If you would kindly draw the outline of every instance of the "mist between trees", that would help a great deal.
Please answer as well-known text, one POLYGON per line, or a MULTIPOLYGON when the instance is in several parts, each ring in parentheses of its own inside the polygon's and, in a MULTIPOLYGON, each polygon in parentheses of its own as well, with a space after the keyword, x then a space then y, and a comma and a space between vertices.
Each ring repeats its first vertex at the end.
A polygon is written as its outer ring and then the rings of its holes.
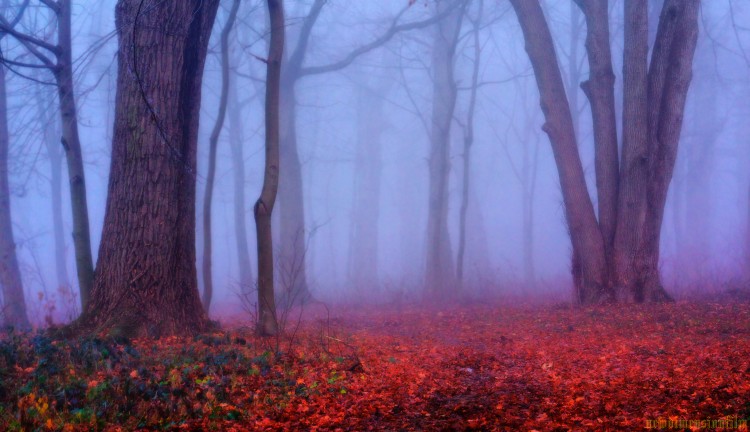
POLYGON ((262 334, 276 332, 277 310, 313 302, 378 303, 497 299, 578 303, 657 302, 692 296, 715 296, 745 290, 750 260, 750 132, 744 120, 750 112, 750 5, 738 1, 660 0, 512 0, 265 1, 247 0, 159 2, 144 0, 73 2, 66 0, 5 0, 0 3, 0 277, 3 323, 20 327, 69 323, 75 333, 132 326, 135 333, 187 333, 209 329, 210 318, 257 312, 262 334))

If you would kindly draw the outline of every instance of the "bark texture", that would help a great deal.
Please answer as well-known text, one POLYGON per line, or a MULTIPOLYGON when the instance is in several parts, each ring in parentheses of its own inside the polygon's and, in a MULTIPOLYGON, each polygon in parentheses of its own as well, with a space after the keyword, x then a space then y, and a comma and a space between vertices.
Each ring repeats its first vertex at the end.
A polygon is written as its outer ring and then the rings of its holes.
POLYGON ((662 286, 659 270, 659 256, 660 236, 669 185, 673 174, 688 90, 692 77, 692 65, 698 36, 698 15, 700 0, 666 0, 662 9, 648 75, 649 179, 647 194, 646 218, 640 247, 636 261, 639 266, 640 280, 634 291, 634 301, 662 301, 671 299, 662 286))
POLYGON ((83 315, 74 326, 83 331, 109 330, 128 336, 163 334, 189 334, 209 329, 209 322, 200 302, 196 277, 195 228, 196 152, 202 76, 208 42, 219 0, 189 0, 148 4, 138 0, 120 0, 116 7, 119 48, 115 121, 108 194, 97 272, 90 302, 83 315))
POLYGON ((590 102, 593 118, 597 197, 599 226, 602 235, 607 263, 610 270, 616 231, 619 181, 619 170, 614 88, 615 76, 612 68, 607 1, 593 0, 579 0, 578 3, 584 12, 587 28, 586 49, 589 63, 590 77, 580 85, 590 102))
POLYGON ((532 64, 540 94, 542 110, 546 120, 543 129, 549 136, 558 170, 565 208, 566 219, 572 243, 574 260, 573 269, 576 286, 576 300, 582 303, 595 303, 607 300, 606 260, 604 254, 604 243, 586 186, 584 174, 578 151, 572 119, 551 35, 538 0, 510 0, 518 17, 526 42, 526 49, 532 64))
POLYGON ((614 259, 615 280, 619 298, 624 299, 631 297, 637 283, 638 276, 635 264, 635 253, 641 240, 642 229, 646 216, 646 203, 644 199, 648 182, 648 109, 647 80, 648 58, 648 13, 646 0, 626 0, 625 5, 625 21, 624 36, 625 44, 623 64, 623 147, 621 174, 622 183, 619 204, 619 217, 616 238, 616 253, 614 259))
POLYGON ((599 219, 595 217, 585 186, 579 178, 580 158, 573 148, 575 139, 569 120, 569 109, 563 101, 562 85, 558 83, 559 70, 547 25, 537 1, 511 0, 522 27, 542 99, 542 109, 547 120, 544 128, 549 134, 558 167, 573 248, 573 276, 579 303, 590 303, 617 298, 621 301, 649 302, 671 300, 661 284, 658 267, 660 234, 667 192, 672 176, 698 31, 697 16, 699 0, 665 0, 660 18, 650 65, 648 61, 648 45, 649 33, 647 0, 625 0, 625 29, 622 163, 618 166, 615 103, 608 30, 607 1, 576 0, 585 15, 588 29, 586 45, 591 76, 582 86, 591 102, 596 150, 596 166, 599 219))

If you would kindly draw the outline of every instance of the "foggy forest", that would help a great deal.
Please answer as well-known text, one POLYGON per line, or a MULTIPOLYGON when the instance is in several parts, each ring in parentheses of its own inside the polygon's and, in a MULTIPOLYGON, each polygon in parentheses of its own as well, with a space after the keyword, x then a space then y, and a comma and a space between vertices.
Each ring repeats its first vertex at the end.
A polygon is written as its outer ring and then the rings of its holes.
POLYGON ((729 0, 0 0, 0 430, 643 430, 747 430, 750 419, 750 108, 750 1, 729 0))

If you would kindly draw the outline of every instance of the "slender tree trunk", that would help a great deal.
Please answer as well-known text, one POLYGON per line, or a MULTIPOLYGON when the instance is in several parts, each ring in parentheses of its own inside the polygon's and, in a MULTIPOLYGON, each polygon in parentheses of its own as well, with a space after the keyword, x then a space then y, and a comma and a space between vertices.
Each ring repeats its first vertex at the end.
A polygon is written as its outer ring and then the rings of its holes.
POLYGON ((466 240, 467 215, 469 204, 471 155, 471 150, 474 140, 474 117, 477 95, 480 63, 481 49, 479 37, 480 23, 483 10, 483 0, 480 0, 476 19, 472 23, 474 57, 471 82, 471 87, 468 106, 467 121, 465 128, 463 153, 462 182, 462 191, 459 218, 459 236, 457 258, 457 277, 459 282, 463 287, 464 277, 464 268, 466 240))
POLYGON ((215 124, 209 139, 209 154, 208 169, 203 206, 203 259, 202 264, 204 289, 202 300, 204 309, 209 313, 213 292, 212 269, 212 206, 215 177, 217 146, 226 115, 229 85, 229 37, 239 8, 240 0, 234 0, 226 23, 220 37, 221 55, 221 75, 222 79, 218 113, 215 124))
POLYGON ((304 303, 311 299, 307 283, 306 266, 306 239, 302 168, 299 156, 296 123, 296 88, 297 76, 292 73, 283 72, 280 90, 280 124, 282 125, 280 133, 280 166, 285 175, 279 178, 280 232, 281 237, 278 242, 280 249, 278 256, 278 269, 284 304, 291 307, 291 303, 304 303))
POLYGON ((54 71, 57 85, 60 108, 62 131, 62 144, 65 151, 69 177, 73 227, 73 237, 82 309, 86 308, 89 301, 94 279, 94 269, 91 244, 85 177, 79 133, 73 79, 71 24, 71 0, 60 0, 57 4, 59 8, 57 12, 58 20, 58 64, 54 71))
MULTIPOLYGON (((429 195, 427 237, 427 252, 425 281, 427 289, 435 297, 445 297, 456 284, 455 266, 451 250, 448 222, 450 159, 450 143, 451 127, 456 100, 456 85, 453 71, 456 46, 465 7, 459 7, 436 24, 432 56, 433 78, 433 95, 430 140, 429 171, 429 195)), ((437 15, 442 13, 452 5, 446 0, 437 1, 437 15)))
POLYGON ((542 110, 546 120, 543 129, 549 136, 558 170, 568 226, 573 248, 573 271, 577 301, 584 304, 605 301, 610 298, 606 281, 607 276, 604 243, 587 189, 584 174, 577 147, 570 109, 567 100, 551 35, 538 0, 510 0, 519 20, 526 43, 526 48, 534 70, 540 94, 542 110))
MULTIPOLYGON (((532 288, 536 283, 536 275, 534 255, 534 223, 535 217, 534 206, 537 181, 540 140, 540 135, 536 126, 538 122, 538 111, 531 112, 524 106, 524 122, 521 129, 522 133, 513 127, 517 139, 521 144, 522 157, 520 175, 517 176, 521 185, 522 234, 523 238, 523 261, 524 283, 527 289, 532 288)), ((526 83, 517 85, 520 98, 524 101, 528 99, 526 83)))
POLYGON ((234 186, 233 213, 239 273, 240 292, 245 295, 253 290, 253 275, 248 240, 248 236, 246 220, 245 161, 244 157, 243 140, 244 132, 240 114, 242 110, 237 98, 237 91, 234 85, 230 85, 229 97, 228 126, 231 151, 234 186))
POLYGON ((278 332, 274 292, 274 262, 271 223, 271 218, 279 184, 280 157, 279 153, 280 135, 280 101, 281 69, 283 58, 285 27, 283 4, 282 0, 266 0, 270 17, 271 37, 267 65, 265 112, 266 150, 264 180, 261 194, 254 207, 258 243, 258 298, 259 318, 257 332, 262 335, 272 335, 278 332))
POLYGON ((524 277, 525 285, 530 288, 534 286, 536 282, 536 274, 534 258, 534 199, 535 195, 538 166, 539 141, 537 136, 536 138, 523 145, 521 177, 523 194, 522 201, 523 227, 522 225, 523 243, 524 277), (529 143, 534 142, 533 156, 530 154, 529 143))
POLYGON ((580 85, 590 102, 594 129, 596 180, 598 203, 598 218, 600 231, 603 237, 605 254, 608 264, 608 272, 611 268, 617 220, 619 170, 614 88, 615 77, 613 72, 610 45, 608 10, 608 2, 604 0, 577 0, 586 18, 587 30, 586 47, 591 77, 580 85))
POLYGON ((151 334, 188 334, 208 330, 209 322, 200 300, 197 286, 195 240, 196 155, 202 77, 208 42, 219 0, 189 0, 151 4, 145 11, 140 0, 119 0, 115 13, 119 40, 117 93, 113 144, 107 203, 96 277, 90 303, 73 329, 85 332, 109 329, 113 332, 136 336, 151 334))
POLYGON ((64 225, 62 193, 62 149, 57 139, 60 135, 59 120, 55 119, 49 112, 50 108, 46 106, 44 96, 39 88, 36 95, 40 122, 43 132, 43 137, 50 164, 50 186, 51 204, 57 285, 64 287, 70 287, 70 281, 66 261, 66 248, 64 234, 64 225))
POLYGON ((17 258, 12 227, 9 180, 8 160, 9 146, 9 137, 7 117, 7 98, 5 74, 6 70, 4 65, 0 65, 0 285, 2 289, 2 301, 0 312, 1 324, 23 329, 30 328, 27 316, 23 286, 17 258))

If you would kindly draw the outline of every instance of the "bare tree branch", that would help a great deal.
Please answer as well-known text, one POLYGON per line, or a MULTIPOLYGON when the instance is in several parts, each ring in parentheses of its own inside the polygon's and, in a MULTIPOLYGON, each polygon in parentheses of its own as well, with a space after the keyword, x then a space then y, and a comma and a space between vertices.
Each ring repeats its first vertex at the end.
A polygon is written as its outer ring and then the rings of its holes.
POLYGON ((299 73, 300 76, 320 74, 335 71, 344 68, 349 65, 358 57, 371 51, 387 42, 398 33, 427 27, 441 20, 450 14, 457 8, 464 4, 467 0, 457 0, 451 6, 441 13, 424 20, 410 23, 397 24, 401 17, 411 5, 408 5, 397 14, 388 30, 375 40, 352 51, 345 57, 341 60, 327 65, 300 68, 299 73))

